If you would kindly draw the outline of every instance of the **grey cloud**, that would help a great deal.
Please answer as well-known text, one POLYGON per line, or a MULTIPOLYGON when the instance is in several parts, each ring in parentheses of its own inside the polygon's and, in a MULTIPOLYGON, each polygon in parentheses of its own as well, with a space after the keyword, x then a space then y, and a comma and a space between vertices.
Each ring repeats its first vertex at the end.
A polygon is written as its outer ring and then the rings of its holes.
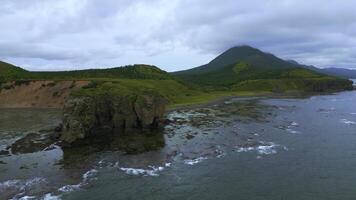
POLYGON ((317 0, 304 1, 292 0, 267 0, 263 1, 255 0, 244 1, 230 0, 223 1, 209 0, 154 0, 150 1, 138 0, 109 0, 105 1, 85 0, 64 0, 60 1, 50 0, 4 0, 0 6, 0 24, 3 29, 0 33, 0 58, 26 65, 31 69, 46 69, 50 70, 59 63, 66 69, 77 66, 109 65, 114 66, 130 64, 137 62, 150 62, 171 71, 209 62, 203 59, 210 58, 232 46, 248 44, 273 53, 286 59, 294 59, 302 63, 324 67, 341 67, 356 68, 356 33, 356 14, 354 10, 356 2, 352 0, 329 1, 317 0))

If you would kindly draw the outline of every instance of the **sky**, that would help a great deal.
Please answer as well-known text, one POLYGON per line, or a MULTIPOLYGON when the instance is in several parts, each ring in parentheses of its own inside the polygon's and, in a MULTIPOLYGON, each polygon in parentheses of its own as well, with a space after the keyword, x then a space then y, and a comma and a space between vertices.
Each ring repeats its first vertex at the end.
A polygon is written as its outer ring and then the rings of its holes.
POLYGON ((304 64, 313 65, 323 68, 330 67, 356 68, 356 0, 339 0, 335 1, 315 0, 302 1, 296 0, 136 0, 1 0, 0 9, 0 59, 33 71, 44 70, 49 71, 112 67, 134 64, 153 64, 167 71, 174 71, 191 68, 207 63, 219 54, 232 47, 242 45, 249 45, 274 54, 284 59, 292 59, 304 64))

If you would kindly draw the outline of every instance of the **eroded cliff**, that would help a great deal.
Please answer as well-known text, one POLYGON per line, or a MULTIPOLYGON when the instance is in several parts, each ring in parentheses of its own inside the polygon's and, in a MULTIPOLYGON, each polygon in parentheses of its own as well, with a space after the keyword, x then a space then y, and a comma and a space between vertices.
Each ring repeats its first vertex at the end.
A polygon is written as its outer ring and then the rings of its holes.
POLYGON ((10 82, 2 83, 0 87, 0 108, 62 108, 70 93, 81 88, 89 83, 89 81, 12 81, 10 82))
POLYGON ((72 95, 65 103, 63 111, 63 129, 61 137, 61 140, 70 143, 89 137, 99 135, 111 133, 122 133, 134 129, 139 131, 156 129, 159 125, 159 123, 165 112, 165 108, 167 101, 163 96, 151 91, 139 91, 132 88, 121 88, 114 84, 108 84, 107 87, 103 86, 93 89, 87 89, 90 91, 78 92, 81 94, 72 95))

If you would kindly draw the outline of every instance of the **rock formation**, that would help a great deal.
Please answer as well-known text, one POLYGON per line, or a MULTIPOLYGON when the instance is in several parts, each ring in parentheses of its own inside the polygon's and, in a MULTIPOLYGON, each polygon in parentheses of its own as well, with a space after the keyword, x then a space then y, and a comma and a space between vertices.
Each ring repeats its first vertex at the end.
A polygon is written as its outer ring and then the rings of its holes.
POLYGON ((68 143, 72 143, 81 139, 103 133, 124 132, 132 129, 141 130, 154 129, 158 127, 160 119, 164 116, 166 101, 162 96, 145 93, 146 94, 140 94, 125 96, 121 96, 105 95, 77 97, 71 98, 65 103, 63 111, 63 131, 61 136, 61 140, 68 143))

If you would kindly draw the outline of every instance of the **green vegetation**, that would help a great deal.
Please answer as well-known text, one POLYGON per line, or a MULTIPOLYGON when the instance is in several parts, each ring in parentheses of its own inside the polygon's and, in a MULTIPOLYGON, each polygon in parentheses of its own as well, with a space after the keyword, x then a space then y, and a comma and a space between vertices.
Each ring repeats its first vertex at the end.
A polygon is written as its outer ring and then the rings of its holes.
POLYGON ((21 79, 26 76, 29 72, 19 67, 17 67, 13 65, 0 61, 0 86, 1 84, 1 83, 10 80, 14 80, 21 79))
POLYGON ((119 78, 134 79, 150 79, 161 80, 172 79, 172 76, 166 72, 154 66, 144 65, 133 65, 129 66, 119 67, 114 68, 104 69, 93 69, 72 71, 54 72, 33 72, 29 74, 25 78, 37 80, 84 80, 96 78, 102 78, 115 79, 119 78))
POLYGON ((103 81, 103 79, 96 79, 95 81, 91 81, 87 86, 83 87, 83 89, 73 92, 72 95, 76 97, 89 96, 94 97, 111 95, 118 96, 125 96, 129 98, 138 94, 144 94, 146 93, 155 94, 163 97, 169 101, 170 107, 184 106, 187 105, 204 103, 218 99, 222 97, 235 96, 253 96, 262 95, 270 92, 250 91, 201 91, 194 89, 188 87, 174 80, 147 80, 125 79, 115 79, 103 81))
POLYGON ((10 89, 18 85, 28 84, 33 80, 53 80, 46 86, 55 86, 57 81, 64 80, 87 80, 91 82, 71 95, 75 96, 98 96, 105 95, 124 96, 128 98, 135 95, 148 93, 158 95, 163 97, 169 101, 171 106, 177 106, 191 104, 202 103, 226 96, 249 96, 273 93, 298 92, 321 92, 338 91, 352 88, 352 82, 347 80, 326 75, 294 62, 282 60, 271 54, 266 53, 248 46, 231 48, 207 64, 193 69, 172 73, 168 73, 154 66, 146 65, 136 65, 112 68, 108 69, 93 69, 72 71, 54 72, 29 72, 13 65, 2 62, 0 62, 0 89, 10 89), (9 81, 15 81, 11 84, 5 83, 9 81))
POLYGON ((161 96, 168 100, 170 104, 174 105, 177 104, 183 104, 189 101, 193 98, 199 98, 204 99, 205 96, 210 96, 209 94, 189 88, 186 86, 174 80, 148 80, 126 79, 95 79, 82 89, 72 93, 72 95, 77 97, 84 96, 102 96, 107 95, 124 96, 128 97, 146 93, 155 94, 158 96, 161 96))
POLYGON ((166 72, 154 66, 146 65, 133 65, 113 68, 103 69, 93 69, 70 71, 48 72, 29 72, 20 68, 4 62, 0 62, 0 81, 21 80, 86 80, 96 78, 111 78, 115 79, 119 78, 134 79, 147 79, 164 80, 171 79, 174 77, 166 72))

